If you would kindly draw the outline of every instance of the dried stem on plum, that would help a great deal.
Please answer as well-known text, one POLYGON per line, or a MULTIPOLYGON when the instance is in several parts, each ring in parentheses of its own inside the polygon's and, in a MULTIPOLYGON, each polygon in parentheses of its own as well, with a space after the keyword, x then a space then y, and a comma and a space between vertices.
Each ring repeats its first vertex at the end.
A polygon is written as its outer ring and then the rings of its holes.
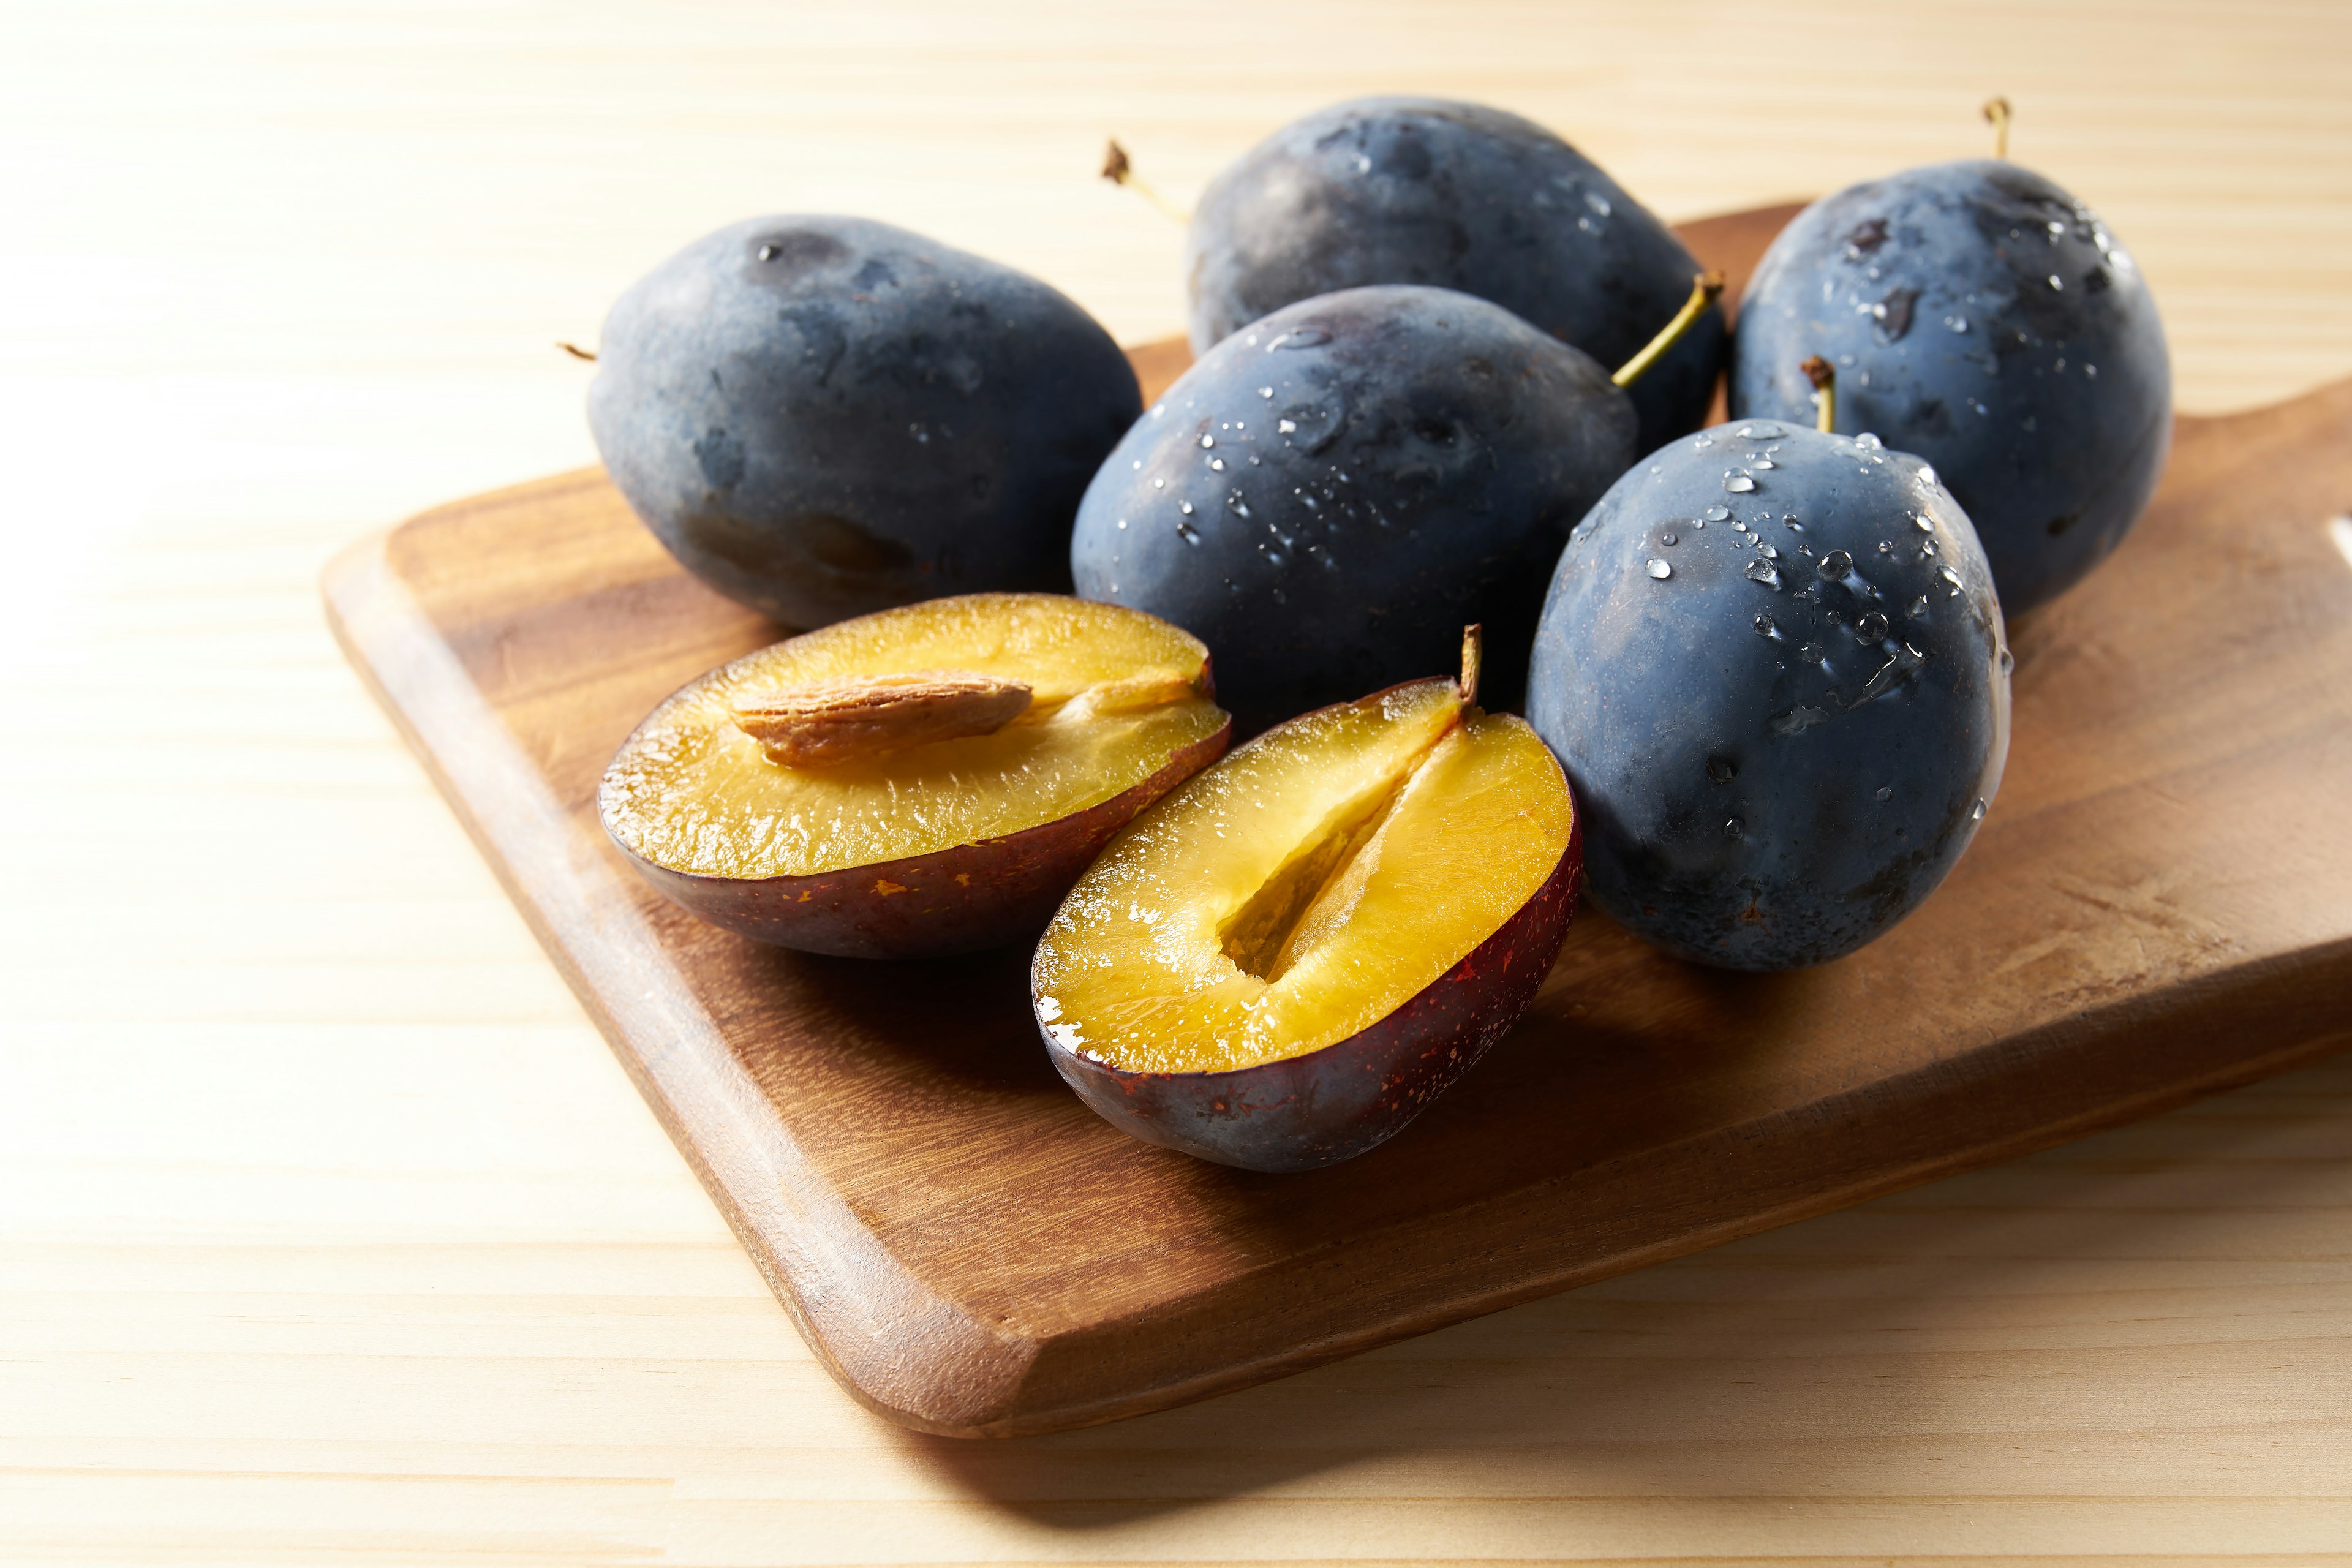
POLYGON ((1132 190, 1165 216, 1181 225, 1190 225, 1191 215, 1164 198, 1147 182, 1134 171, 1129 153, 1116 139, 1108 141, 1101 177, 1114 184, 1132 190))
POLYGON ((2002 161, 2007 161, 2010 127, 2013 113, 2011 105, 2005 96, 1997 95, 1987 100, 1982 108, 1983 118, 1994 127, 1994 158, 2002 161))
POLYGON ((555 345, 562 351, 574 359, 593 363, 598 358, 596 352, 582 348, 571 342, 559 340, 555 345))
POLYGON ((1461 703, 1465 708, 1475 705, 1477 698, 1483 662, 1483 623, 1475 623, 1465 626, 1463 636, 1461 669, 1456 685, 1461 703))
POLYGON ((1677 313, 1656 336, 1612 374, 1612 383, 1621 388, 1629 386, 1675 345, 1726 288, 1726 276, 1721 270, 1709 270, 1694 276, 1692 292, 1677 313))
POLYGON ((932 671, 909 674, 861 677, 739 695, 730 705, 734 724, 761 745, 770 761, 790 767, 835 765, 934 742, 992 733, 1019 716, 1031 703, 1032 689, 1025 683, 968 671, 932 671))
POLYGON ((1835 375, 1833 367, 1822 356, 1813 355, 1802 362, 1800 367, 1815 390, 1817 408, 1816 428, 1822 433, 1834 433, 1836 413, 1835 375))

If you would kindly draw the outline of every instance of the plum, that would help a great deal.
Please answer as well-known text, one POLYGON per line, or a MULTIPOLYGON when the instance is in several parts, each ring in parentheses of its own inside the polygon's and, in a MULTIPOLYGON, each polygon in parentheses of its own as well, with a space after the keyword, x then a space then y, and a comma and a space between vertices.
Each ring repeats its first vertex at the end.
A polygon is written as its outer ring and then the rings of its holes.
POLYGON ((1507 673, 1500 706, 1512 706, 1549 570, 1572 525, 1635 456, 1633 405, 1595 361, 1492 303, 1448 289, 1387 285, 1347 290, 1290 305, 1216 345, 1178 380, 1111 454, 1081 502, 1070 551, 1079 594, 1146 610, 1201 636, 1217 654, 1220 690, 1242 733, 1448 663, 1462 624, 1485 622, 1493 668, 1507 673))
POLYGON ((693 681, 658 706, 620 748, 599 785, 599 811, 610 838, 656 889, 704 919, 759 941, 837 956, 916 958, 1032 939, 1103 845, 1144 807, 1224 751, 1231 725, 1215 703, 1205 648, 1178 629, 1133 611, 1046 595, 987 594, 941 599, 850 620, 753 652, 693 681))
POLYGON ((1878 443, 1766 420, 1745 420, 1681 439, 1628 472, 1574 530, 1549 589, 1528 677, 1528 718, 1567 769, 1585 818, 1586 870, 1594 901, 1633 931, 1686 959, 1736 969, 1773 970, 1818 963, 1861 946, 1895 924, 1936 888, 1968 845, 1997 789, 2007 751, 2010 658, 1990 574, 1968 517, 1928 465, 1878 443))
POLYGON ((1054 1066, 1088 1105, 1123 1132, 1217 1163, 1269 1172, 1307 1169, 1355 1156, 1396 1134, 1510 1028, 1551 968, 1573 916, 1580 861, 1575 808, 1559 765, 1523 720, 1476 710, 1473 673, 1459 682, 1425 679, 1299 717, 1248 742, 1136 818, 1073 889, 1040 942, 1032 970, 1033 1004, 1054 1066))
MULTIPOLYGON (((1682 302, 1696 264, 1671 230, 1572 146, 1538 124, 1494 109, 1436 99, 1388 97, 1342 102, 1285 126, 1223 171, 1201 199, 1187 237, 1192 341, 1196 355, 1274 310, 1307 298, 1366 285, 1414 284, 1450 288, 1493 301, 1608 365, 1622 363, 1660 329, 1682 302)), ((1723 320, 1711 310, 1653 376, 1633 391, 1642 452, 1698 426, 1706 417, 1723 353, 1723 320)))
POLYGON ((2156 306, 2131 257, 2087 207, 2042 175, 1990 159, 1918 168, 1853 187, 1806 207, 1768 249, 1743 299, 1728 392, 1731 416, 1810 419, 1810 393, 1798 363, 1812 353, 1833 361, 1840 377, 1840 429, 1870 433, 1935 465, 1975 525, 2008 613, 2014 615, 2063 593, 2112 551, 2145 508, 2163 468, 2171 437, 2169 357, 2156 306))
POLYGON ((1140 411, 1140 395, 1128 361, 1104 330, 1066 296, 1030 276, 884 224, 844 216, 776 216, 739 223, 688 246, 628 290, 607 318, 588 400, 591 427, 613 480, 649 528, 691 573, 787 626, 810 627, 900 604, 975 589, 1066 589, 1067 528, 1090 476, 1140 411))

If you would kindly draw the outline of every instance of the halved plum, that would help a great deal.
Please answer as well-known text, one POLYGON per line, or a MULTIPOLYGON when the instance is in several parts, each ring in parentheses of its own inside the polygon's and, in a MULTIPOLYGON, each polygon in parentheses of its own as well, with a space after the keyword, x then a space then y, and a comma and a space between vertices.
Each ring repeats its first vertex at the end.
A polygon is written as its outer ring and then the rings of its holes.
POLYGON ((1093 1109, 1130 1135, 1217 1163, 1265 1171, 1305 1170, 1358 1155, 1397 1133, 1511 1027, 1552 965, 1572 919, 1580 858, 1580 827, 1562 769, 1523 720, 1475 710, 1474 675, 1423 681, 1313 712, 1270 730, 1194 777, 1129 825, 1076 884, 1044 935, 1033 964, 1033 1002, 1055 1068, 1093 1109))
POLYGON ((1046 594, 982 594, 934 600, 847 620, 757 651, 698 679, 662 702, 622 745, 601 781, 598 807, 610 837, 656 889, 704 919, 764 942, 847 957, 918 957, 965 952, 1033 938, 1104 844, 1139 812, 1225 750, 1231 721, 1215 704, 1206 647, 1186 633, 1142 612, 1046 594))

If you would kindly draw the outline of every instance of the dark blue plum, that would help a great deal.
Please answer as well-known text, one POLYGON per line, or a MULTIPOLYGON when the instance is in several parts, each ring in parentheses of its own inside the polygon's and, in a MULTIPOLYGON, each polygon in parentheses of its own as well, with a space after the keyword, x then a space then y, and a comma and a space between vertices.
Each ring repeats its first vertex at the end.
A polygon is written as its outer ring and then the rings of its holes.
POLYGON ((2010 660, 1988 567, 1968 517, 1926 464, 1876 443, 1759 419, 1722 426, 1654 453, 1617 483, 1574 531, 1551 584, 1529 674, 1528 717, 1569 772, 1584 826, 1588 888, 1601 908, 1638 934, 1687 959, 1730 968, 1768 971, 1818 963, 1858 948, 1895 924, 1939 883, 1967 846, 1997 788, 2007 750, 2010 660))
MULTIPOLYGON (((1469 103, 1417 98, 1369 98, 1335 105, 1283 128, 1222 173, 1204 195, 1191 226, 1188 247, 1192 345, 1197 354, 1267 313, 1302 299, 1358 286, 1410 283, 1449 288, 1495 301, 1615 370, 1670 321, 1688 296, 1698 264, 1672 232, 1590 160, 1547 129, 1515 115, 1469 103)), ((1723 356, 1723 317, 1714 310, 1632 390, 1643 452, 1704 422, 1723 356)))
POLYGON ((604 325, 588 404, 592 429, 611 477, 640 517, 688 569, 719 590, 792 626, 809 627, 924 598, 979 590, 1067 589, 1067 531, 1087 482, 1141 408, 1135 375, 1116 343, 1081 308, 1039 279, 889 226, 845 216, 780 216, 742 222, 687 247, 625 293, 604 325))
POLYGON ((1933 463, 1976 525, 2005 606, 2012 616, 2063 593, 2112 551, 2144 510, 2163 468, 2171 436, 2169 356, 2155 304, 2131 258, 2088 208, 2042 176, 2002 161, 1973 161, 1920 168, 1852 188, 1808 206, 1769 247, 1743 300, 1728 396, 1732 416, 1811 419, 1811 390, 1799 364, 1817 353, 1836 366, 1838 429, 1869 433, 1933 463))
POLYGON ((1244 735, 1309 710, 1457 668, 1464 624, 1486 624, 1492 706, 1513 706, 1549 571, 1572 525, 1633 459, 1635 419, 1629 401, 1594 361, 1494 304, 1450 290, 1400 286, 1352 289, 1289 306, 1219 344, 1192 366, 1120 443, 1084 496, 1070 549, 1079 594, 1143 609, 1192 631, 1211 647, 1219 698, 1244 735))

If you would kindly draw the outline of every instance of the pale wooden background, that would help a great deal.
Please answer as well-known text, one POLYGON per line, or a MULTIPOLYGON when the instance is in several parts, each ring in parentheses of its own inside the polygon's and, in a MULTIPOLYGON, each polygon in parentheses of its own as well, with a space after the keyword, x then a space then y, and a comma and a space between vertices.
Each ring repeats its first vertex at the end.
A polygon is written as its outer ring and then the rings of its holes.
POLYGON ((338 543, 436 500, 590 460, 579 368, 556 355, 639 270, 709 226, 761 210, 847 209, 901 222, 1046 275, 1132 341, 1180 324, 1175 231, 1090 175, 1108 131, 1177 198, 1283 118, 1365 89, 1474 95, 1556 124, 1671 217, 1771 200, 1983 146, 1976 104, 1996 89, 2020 103, 2015 152, 2092 199, 2137 251, 2167 310, 2186 406, 2240 407, 2352 373, 2352 11, 2338 4, 1534 4, 981 5, 0 4, 0 440, 9 572, 0 625, 0 1561, 489 1563, 1860 1557, 2352 1556, 2352 1061, 2307 1071, 2123 1132, 1834 1215, 1192 1409, 1042 1442, 975 1447, 905 1436, 831 1387, 325 635, 312 581, 338 543))

